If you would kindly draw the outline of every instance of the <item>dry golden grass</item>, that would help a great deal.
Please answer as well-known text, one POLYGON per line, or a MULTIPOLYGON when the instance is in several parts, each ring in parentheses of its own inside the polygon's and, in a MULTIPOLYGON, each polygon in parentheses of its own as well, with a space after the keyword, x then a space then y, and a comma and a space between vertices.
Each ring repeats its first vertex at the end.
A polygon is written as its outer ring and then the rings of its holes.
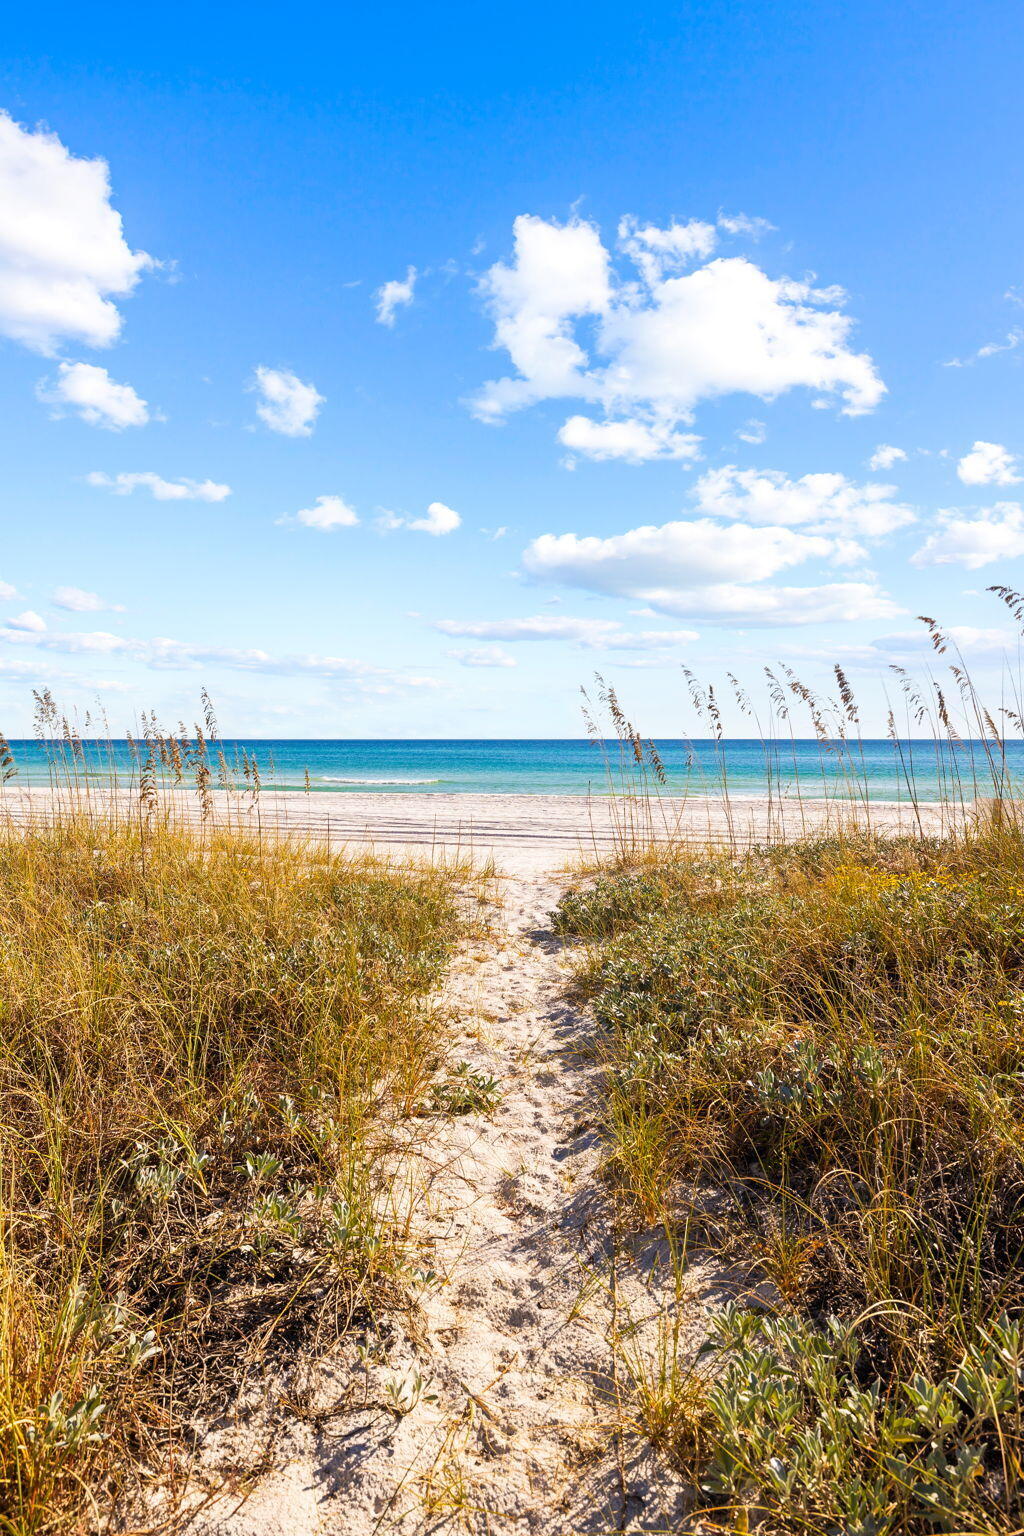
POLYGON ((354 862, 320 848, 212 825, 186 830, 161 815, 154 800, 120 822, 66 810, 45 827, 0 829, 0 1528, 17 1536, 83 1528, 109 1508, 135 1467, 160 1467, 191 1404, 213 1405, 236 1390, 248 1364, 315 1328, 336 1327, 401 1294, 416 1259, 388 1196, 396 1127, 427 1095, 444 1048, 444 1020, 429 999, 460 929, 452 874, 354 862))

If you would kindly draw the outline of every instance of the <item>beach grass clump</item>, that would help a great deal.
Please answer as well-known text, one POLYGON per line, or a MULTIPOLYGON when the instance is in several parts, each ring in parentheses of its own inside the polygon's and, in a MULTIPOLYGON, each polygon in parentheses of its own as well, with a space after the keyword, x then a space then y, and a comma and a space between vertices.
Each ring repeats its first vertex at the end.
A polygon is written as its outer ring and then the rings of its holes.
POLYGON ((837 835, 733 855, 653 854, 568 895, 556 916, 562 933, 591 941, 578 975, 604 1033, 608 1056, 609 1172, 642 1217, 665 1223, 676 1245, 722 1243, 751 1276, 747 1295, 716 1319, 703 1354, 687 1364, 686 1409, 675 1426, 658 1404, 647 1404, 662 1448, 685 1469, 726 1528, 862 1533, 1019 1530, 1024 1513, 1024 831, 1006 813, 946 841, 837 835))
POLYGON ((444 1016, 431 997, 460 929, 452 874, 348 859, 323 848, 214 823, 190 830, 151 810, 105 820, 68 813, 33 828, 0 828, 0 1527, 15 1536, 93 1527, 142 1466, 155 1477, 193 1408, 208 1417, 254 1369, 314 1330, 338 1331, 406 1294, 416 1261, 394 1179, 397 1148, 443 1057, 444 1016))

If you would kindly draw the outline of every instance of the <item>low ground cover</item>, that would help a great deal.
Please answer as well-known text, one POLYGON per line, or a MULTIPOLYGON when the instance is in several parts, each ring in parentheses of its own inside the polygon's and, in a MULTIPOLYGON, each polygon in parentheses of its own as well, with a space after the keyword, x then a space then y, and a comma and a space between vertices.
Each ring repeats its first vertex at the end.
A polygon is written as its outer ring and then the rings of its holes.
POLYGON ((639 1394, 647 1430, 694 1483, 711 1528, 858 1533, 1019 1530, 1024 1519, 1024 833, 1004 817, 948 840, 827 838, 733 856, 655 855, 605 874, 566 896, 555 917, 562 935, 585 941, 577 983, 593 1005, 608 1056, 609 1171, 626 1201, 666 1227, 679 1249, 724 1240, 756 1281, 770 1281, 771 1305, 739 1301, 717 1318, 700 1359, 687 1354, 639 1394))
POLYGON ((65 812, 43 827, 0 829, 0 1530, 20 1535, 90 1527, 136 1468, 161 1466, 193 1404, 209 1412, 236 1387, 246 1365, 293 1345, 305 1330, 343 1327, 400 1296, 417 1261, 389 1192, 396 1128, 406 1127, 428 1099, 444 1053, 444 1018, 431 998, 460 929, 452 875, 350 861, 318 847, 214 825, 186 830, 163 818, 151 803, 117 822, 65 812))

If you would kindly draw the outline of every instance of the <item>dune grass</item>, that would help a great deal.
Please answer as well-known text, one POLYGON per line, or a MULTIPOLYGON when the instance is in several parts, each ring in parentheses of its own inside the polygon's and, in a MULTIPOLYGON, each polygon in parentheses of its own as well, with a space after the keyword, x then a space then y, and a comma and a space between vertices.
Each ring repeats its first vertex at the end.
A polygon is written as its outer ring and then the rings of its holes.
MULTIPOLYGON (((676 1275, 652 1357, 625 1346, 633 1377, 633 1421, 694 1487, 694 1529, 884 1536, 890 1533, 1019 1533, 1024 1527, 1024 807, 1003 731, 1024 732, 1024 681, 1019 668, 1003 677, 1003 707, 987 709, 955 645, 931 618, 923 618, 935 669, 920 683, 897 665, 890 669, 906 719, 887 718, 905 835, 881 835, 863 762, 860 711, 847 675, 836 665, 834 699, 811 691, 789 668, 765 669, 767 704, 758 705, 731 674, 728 689, 763 741, 767 795, 763 846, 753 847, 730 816, 718 847, 684 846, 660 801, 665 778, 658 752, 629 722, 613 689, 598 678, 597 697, 615 732, 608 779, 626 800, 613 864, 568 892, 554 916, 562 936, 584 942, 575 983, 594 1008, 607 1061, 606 1172, 634 1221, 663 1226, 676 1275), (686 1267, 695 1254, 734 1266, 736 1300, 713 1312, 700 1348, 688 1323, 686 1267), (786 767, 786 743, 800 735, 805 715, 824 768, 819 786, 786 767), (938 835, 926 837, 915 764, 933 757, 938 835)), ((713 747, 721 802, 730 810, 727 744, 716 690, 686 673, 690 701, 713 747)), ((992 590, 1024 630, 1024 594, 999 586, 992 590)))
POLYGON ((562 934, 591 941, 578 977, 603 1031, 609 1062, 609 1171, 645 1220, 663 1221, 678 1248, 719 1247, 748 1265, 751 1283, 769 1281, 769 1304, 738 1301, 717 1318, 702 1356, 675 1362, 641 1404, 648 1431, 697 1487, 711 1528, 857 1533, 1020 1530, 1024 1515, 1024 829, 1005 813, 945 840, 867 838, 850 833, 728 856, 664 852, 605 875, 566 897, 556 916, 562 934))
POLYGON ((403 1295, 418 1262, 390 1183, 406 1117, 429 1097, 444 1050, 444 1018, 430 998, 460 930, 452 874, 348 860, 326 849, 213 823, 188 828, 163 815, 149 791, 134 811, 112 818, 76 814, 70 803, 44 826, 0 828, 0 1529, 14 1536, 95 1528, 139 1469, 167 1471, 193 1405, 208 1414, 236 1390, 248 1369, 313 1330, 342 1328, 403 1295))

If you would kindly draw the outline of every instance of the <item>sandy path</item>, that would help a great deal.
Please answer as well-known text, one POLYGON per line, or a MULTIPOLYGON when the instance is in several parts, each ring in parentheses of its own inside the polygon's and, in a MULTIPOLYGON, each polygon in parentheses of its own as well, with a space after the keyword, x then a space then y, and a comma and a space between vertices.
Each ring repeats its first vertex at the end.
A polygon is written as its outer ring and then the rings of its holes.
POLYGON ((421 1162, 421 1224, 439 1280, 425 1288, 413 1316, 365 1340, 361 1359, 349 1343, 342 1355, 249 1394, 248 1410, 206 1432, 199 1460, 210 1479, 244 1470, 269 1428, 273 1433, 269 1465, 243 1502, 219 1500, 189 1525, 194 1536, 293 1536, 309 1532, 367 1536, 379 1532, 593 1533, 676 1529, 680 1491, 640 1446, 619 1439, 612 1342, 623 1317, 650 1313, 639 1268, 626 1264, 611 1287, 613 1240, 596 1175, 599 1152, 594 1128, 599 1087, 587 1020, 563 999, 569 961, 547 925, 563 884, 550 874, 527 873, 504 880, 502 917, 491 940, 470 943, 446 986, 462 1028, 455 1053, 499 1080, 501 1099, 493 1112, 439 1120, 421 1162), (303 1420, 267 1412, 267 1398, 296 1397, 298 1376, 308 1414, 303 1420), (397 1394, 409 1412, 388 1411, 397 1394))

